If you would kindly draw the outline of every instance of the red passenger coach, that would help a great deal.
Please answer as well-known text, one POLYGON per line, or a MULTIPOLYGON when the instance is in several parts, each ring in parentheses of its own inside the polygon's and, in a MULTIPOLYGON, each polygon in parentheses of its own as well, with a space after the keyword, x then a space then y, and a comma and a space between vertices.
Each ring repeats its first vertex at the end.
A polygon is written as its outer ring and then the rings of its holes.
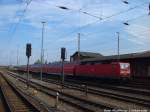
MULTIPOLYGON (((81 64, 73 63, 64 63, 64 74, 67 76, 77 76, 92 77, 107 78, 111 78, 113 79, 118 78, 116 79, 125 78, 130 78, 130 65, 129 63, 121 62, 103 63, 90 63, 86 62, 88 63, 79 63, 81 64)), ((42 67, 42 69, 43 73, 48 74, 55 74, 60 75, 62 71, 62 64, 60 63, 53 63, 51 64, 44 64, 42 67)), ((39 65, 30 65, 30 72, 39 73, 40 73, 41 67, 41 65, 37 64, 39 65)), ((19 70, 24 71, 26 71, 26 66, 24 66, 19 69, 19 70)))
MULTIPOLYGON (((43 66, 43 70, 44 68, 43 73, 52 74, 61 74, 62 70, 62 64, 60 63, 56 63, 58 64, 50 64, 43 66)), ((75 64, 69 63, 65 63, 64 66, 64 71, 65 75, 74 75, 74 72, 75 64)))

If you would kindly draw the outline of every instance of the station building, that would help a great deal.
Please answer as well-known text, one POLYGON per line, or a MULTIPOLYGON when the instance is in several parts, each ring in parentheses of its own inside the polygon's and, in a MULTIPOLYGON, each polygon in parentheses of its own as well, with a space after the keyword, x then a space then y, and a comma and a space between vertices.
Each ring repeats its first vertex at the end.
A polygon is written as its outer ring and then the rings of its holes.
POLYGON ((73 54, 72 56, 70 56, 70 60, 71 62, 78 61, 78 60, 84 60, 85 59, 99 58, 99 57, 102 57, 103 55, 101 55, 100 53, 93 53, 93 52, 79 52, 79 54, 78 54, 78 51, 73 54), (79 55, 79 56, 78 56, 79 55))
MULTIPOLYGON (((124 62, 129 62, 131 67, 131 73, 132 77, 150 77, 150 50, 148 51, 136 53, 125 54, 121 54, 118 58, 118 55, 104 56, 98 53, 81 52, 79 53, 80 55, 80 62, 83 63, 89 63, 87 64, 92 63, 90 64, 97 63, 109 63, 114 61, 118 61, 119 58, 119 61, 124 62)), ((78 52, 75 52, 71 57, 71 61, 77 61, 78 57, 78 52)))

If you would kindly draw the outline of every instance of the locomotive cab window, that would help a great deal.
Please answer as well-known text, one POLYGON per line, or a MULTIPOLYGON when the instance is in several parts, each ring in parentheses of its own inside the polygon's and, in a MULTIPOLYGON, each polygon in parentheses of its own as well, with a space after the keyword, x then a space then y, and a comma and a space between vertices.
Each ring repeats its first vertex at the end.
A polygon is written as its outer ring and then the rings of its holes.
POLYGON ((127 69, 129 66, 129 64, 127 63, 120 63, 120 68, 123 69, 127 69))

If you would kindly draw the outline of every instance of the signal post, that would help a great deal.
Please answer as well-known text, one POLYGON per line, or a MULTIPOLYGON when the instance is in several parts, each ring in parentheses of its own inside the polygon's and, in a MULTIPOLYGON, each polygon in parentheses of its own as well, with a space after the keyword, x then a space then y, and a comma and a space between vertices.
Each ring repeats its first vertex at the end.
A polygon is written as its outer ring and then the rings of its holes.
POLYGON ((27 89, 29 86, 29 59, 31 55, 31 48, 32 50, 31 45, 32 44, 28 43, 26 45, 26 50, 27 62, 27 89))

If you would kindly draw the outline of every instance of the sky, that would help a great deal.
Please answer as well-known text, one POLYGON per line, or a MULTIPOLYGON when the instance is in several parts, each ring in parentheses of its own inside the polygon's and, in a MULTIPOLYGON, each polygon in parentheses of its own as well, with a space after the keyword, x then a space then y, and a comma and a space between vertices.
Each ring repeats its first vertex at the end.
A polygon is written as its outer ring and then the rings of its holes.
POLYGON ((81 42, 80 49, 81 51, 102 53, 100 54, 105 55, 113 55, 117 54, 117 35, 116 31, 120 33, 120 53, 122 54, 140 52, 150 50, 150 19, 149 10, 148 5, 149 7, 150 0, 127 0, 129 4, 125 4, 122 0, 30 0, 0 0, 0 53, 0 65, 17 65, 17 55, 19 65, 26 64, 27 60, 25 53, 27 43, 32 43, 32 55, 30 59, 30 63, 34 63, 38 59, 40 59, 41 46, 42 28, 42 21, 46 22, 45 26, 44 35, 44 59, 49 62, 58 61, 60 60, 60 48, 64 46, 67 50, 67 61, 70 57, 77 49, 77 42, 78 33, 82 34, 81 35, 81 42), (68 8, 68 10, 64 10, 59 8, 59 6, 63 6, 68 8), (128 22, 130 25, 124 25, 123 22, 128 22))

